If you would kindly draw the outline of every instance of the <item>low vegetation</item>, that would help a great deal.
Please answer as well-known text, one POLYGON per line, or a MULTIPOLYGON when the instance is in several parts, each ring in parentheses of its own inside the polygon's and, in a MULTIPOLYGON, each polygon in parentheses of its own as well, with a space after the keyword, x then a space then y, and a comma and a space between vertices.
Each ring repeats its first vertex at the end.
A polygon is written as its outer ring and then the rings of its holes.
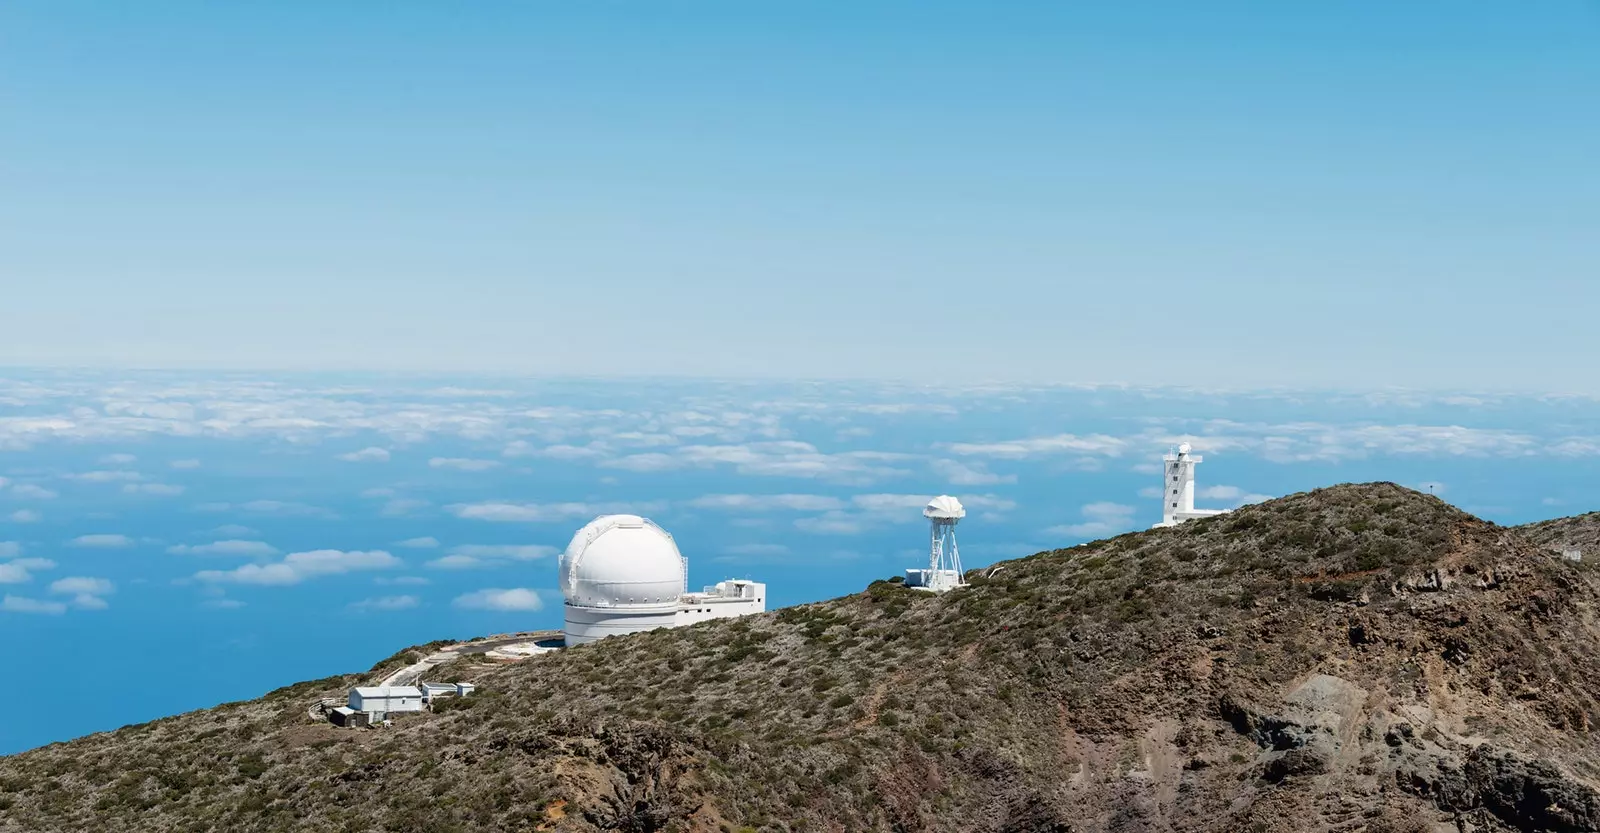
MULTIPOLYGON (((284 687, 255 702, 236 703, 0 759, 0 830, 225 830, 1016 831, 1556 831, 1600 829, 1600 756, 1591 733, 1600 713, 1590 681, 1600 675, 1600 598, 1587 572, 1520 536, 1392 483, 1318 489, 1212 518, 1005 562, 972 574, 970 587, 937 597, 882 580, 851 596, 753 617, 605 640, 507 666, 442 667, 479 682, 479 693, 379 730, 342 730, 306 719, 308 702, 342 693, 354 676, 284 687)), ((405 651, 374 670, 406 665, 405 651)))

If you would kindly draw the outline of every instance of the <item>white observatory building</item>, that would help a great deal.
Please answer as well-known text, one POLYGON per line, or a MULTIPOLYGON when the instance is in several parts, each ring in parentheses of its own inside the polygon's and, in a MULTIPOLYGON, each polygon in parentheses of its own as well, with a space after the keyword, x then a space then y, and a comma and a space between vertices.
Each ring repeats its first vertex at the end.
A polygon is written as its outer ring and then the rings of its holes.
POLYGON ((578 531, 559 560, 559 583, 565 598, 565 644, 569 646, 591 642, 607 636, 685 625, 706 620, 742 616, 765 611, 766 585, 746 580, 727 580, 693 594, 686 591, 687 562, 669 533, 640 515, 616 515, 600 516, 578 531))
POLYGON ((1164 473, 1162 521, 1152 528, 1172 527, 1189 520, 1223 514, 1230 510, 1198 509, 1194 507, 1195 491, 1195 466, 1204 461, 1201 456, 1192 454, 1192 446, 1186 441, 1164 457, 1164 473))
POLYGON ((965 515, 964 507, 955 497, 942 495, 929 501, 922 514, 931 521, 929 568, 906 570, 905 586, 940 593, 965 585, 955 534, 955 526, 965 515))

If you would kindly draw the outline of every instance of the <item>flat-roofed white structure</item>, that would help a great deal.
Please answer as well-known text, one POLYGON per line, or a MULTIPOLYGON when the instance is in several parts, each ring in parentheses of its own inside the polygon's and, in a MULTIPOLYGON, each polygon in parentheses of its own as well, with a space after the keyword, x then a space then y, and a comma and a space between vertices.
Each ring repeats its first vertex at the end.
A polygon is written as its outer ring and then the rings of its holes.
POLYGON ((369 686, 352 688, 349 693, 348 707, 353 710, 369 714, 376 720, 382 720, 387 714, 399 712, 418 712, 424 709, 423 691, 415 686, 369 686))
POLYGON ((1193 454, 1189 443, 1182 443, 1175 450, 1164 457, 1162 520, 1152 528, 1171 527, 1188 520, 1222 514, 1230 510, 1198 509, 1194 507, 1195 491, 1195 466, 1204 461, 1201 456, 1193 454))
POLYGON ((765 608, 766 585, 744 580, 728 580, 695 594, 686 592, 687 563, 670 534, 649 520, 636 515, 617 514, 598 517, 577 532, 559 562, 559 580, 565 599, 565 644, 572 646, 611 636, 762 612, 765 608))
POLYGON ((747 580, 736 579, 720 582, 697 593, 685 593, 680 598, 675 624, 681 626, 714 619, 729 618, 763 612, 765 608, 766 584, 747 580))

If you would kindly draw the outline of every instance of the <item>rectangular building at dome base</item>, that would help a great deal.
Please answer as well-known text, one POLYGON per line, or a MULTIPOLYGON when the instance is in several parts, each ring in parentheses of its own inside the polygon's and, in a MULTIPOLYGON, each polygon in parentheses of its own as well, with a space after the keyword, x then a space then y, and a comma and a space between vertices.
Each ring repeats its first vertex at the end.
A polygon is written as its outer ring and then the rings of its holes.
POLYGON ((955 570, 913 569, 907 569, 904 583, 906 587, 932 592, 941 593, 963 585, 962 574, 955 570))
POLYGON ((565 643, 569 646, 588 643, 609 636, 647 631, 665 627, 679 627, 716 619, 732 618, 765 612, 766 584, 738 579, 724 581, 697 592, 682 594, 674 605, 641 608, 565 605, 565 643))

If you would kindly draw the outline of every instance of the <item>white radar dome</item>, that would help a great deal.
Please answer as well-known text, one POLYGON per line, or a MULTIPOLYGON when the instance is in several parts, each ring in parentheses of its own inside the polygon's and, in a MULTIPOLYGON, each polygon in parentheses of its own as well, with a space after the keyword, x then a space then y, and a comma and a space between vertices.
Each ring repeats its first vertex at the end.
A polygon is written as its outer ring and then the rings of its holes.
POLYGON ((924 516, 931 519, 946 520, 958 520, 965 517, 965 510, 961 503, 954 496, 942 495, 931 500, 924 509, 924 516))
POLYGON ((1177 451, 1179 455, 1188 455, 1192 450, 1192 446, 1187 442, 1179 444, 1177 451))
POLYGON ((596 518, 577 532, 560 559, 559 571, 562 590, 569 604, 582 607, 641 608, 675 605, 686 589, 683 558, 670 534, 648 520, 636 515, 609 515, 596 518))

